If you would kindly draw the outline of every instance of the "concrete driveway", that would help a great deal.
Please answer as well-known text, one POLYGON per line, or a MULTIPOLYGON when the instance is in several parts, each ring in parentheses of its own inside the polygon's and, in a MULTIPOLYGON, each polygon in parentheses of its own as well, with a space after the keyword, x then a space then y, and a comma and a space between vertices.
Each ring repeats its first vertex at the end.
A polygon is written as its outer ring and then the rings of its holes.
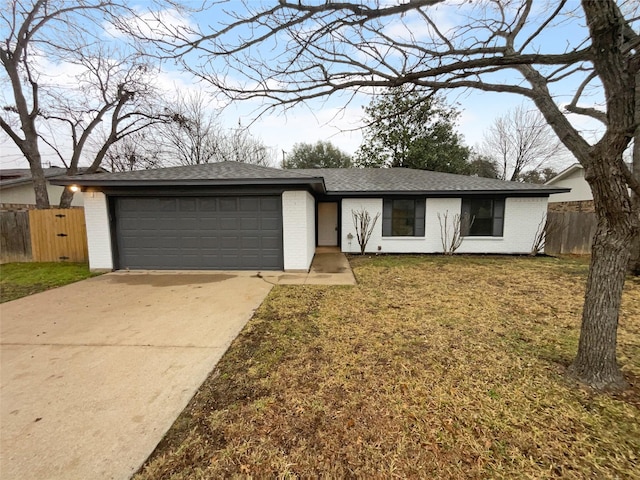
POLYGON ((94 278, 0 305, 0 479, 125 479, 135 472, 152 451, 273 286, 249 273, 116 273, 94 278))

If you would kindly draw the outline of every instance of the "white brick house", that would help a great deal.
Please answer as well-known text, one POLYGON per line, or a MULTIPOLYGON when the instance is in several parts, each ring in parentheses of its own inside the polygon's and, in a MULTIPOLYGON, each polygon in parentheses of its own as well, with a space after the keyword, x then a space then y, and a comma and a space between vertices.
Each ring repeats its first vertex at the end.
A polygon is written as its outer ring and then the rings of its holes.
POLYGON ((346 252, 359 252, 352 212, 363 209, 379 217, 367 246, 369 252, 394 253, 437 253, 443 251, 439 217, 461 215, 474 219, 465 229, 463 242, 458 251, 464 253, 529 254, 537 230, 545 215, 549 195, 569 191, 562 188, 410 169, 341 169, 283 170, 233 162, 213 164, 119 173, 86 175, 56 180, 61 185, 79 184, 83 191, 91 269, 103 270, 124 269, 225 269, 305 271, 309 269, 317 246, 335 246, 346 252))

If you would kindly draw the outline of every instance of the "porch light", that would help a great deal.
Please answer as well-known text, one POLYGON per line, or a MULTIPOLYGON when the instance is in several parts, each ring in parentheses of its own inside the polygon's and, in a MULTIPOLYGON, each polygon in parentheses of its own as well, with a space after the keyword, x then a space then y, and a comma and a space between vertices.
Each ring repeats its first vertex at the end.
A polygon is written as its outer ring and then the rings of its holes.
POLYGON ((74 193, 81 191, 81 190, 80 186, 74 184, 69 186, 69 190, 74 193))

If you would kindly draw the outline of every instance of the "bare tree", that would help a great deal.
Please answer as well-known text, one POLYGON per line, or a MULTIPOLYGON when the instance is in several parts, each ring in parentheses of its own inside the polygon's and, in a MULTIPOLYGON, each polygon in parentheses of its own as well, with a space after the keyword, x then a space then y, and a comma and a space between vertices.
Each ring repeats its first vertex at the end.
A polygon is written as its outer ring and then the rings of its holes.
POLYGON ((219 161, 234 161, 242 163, 249 163, 264 166, 272 166, 277 164, 277 154, 274 149, 264 144, 262 140, 252 135, 249 130, 238 122, 238 127, 228 132, 224 133, 220 136, 218 157, 219 161))
POLYGON ((111 146, 106 153, 103 166, 112 172, 120 172, 158 168, 162 167, 164 163, 163 153, 155 137, 151 129, 135 133, 127 136, 117 143, 111 146))
POLYGON ((543 252, 548 238, 559 235, 564 230, 564 226, 562 222, 558 220, 558 217, 554 216, 549 216, 546 212, 542 217, 540 222, 538 225, 530 253, 531 256, 536 256, 543 252))
MULTIPOLYGON (((86 148, 90 138, 97 135, 104 139, 93 153, 87 172, 95 171, 112 145, 131 133, 138 132, 158 120, 158 116, 148 104, 153 92, 151 87, 152 67, 142 55, 105 46, 97 33, 103 30, 102 24, 114 15, 130 11, 112 1, 78 1, 73 3, 51 0, 20 1, 12 0, 8 9, 2 11, 0 20, 8 27, 8 36, 4 39, 0 48, 0 58, 13 95, 11 104, 3 106, 4 114, 0 119, 0 126, 22 152, 30 165, 38 208, 50 208, 42 166, 41 141, 52 148, 66 167, 68 174, 77 174, 80 159, 88 153, 86 148), (65 85, 46 72, 51 64, 62 65, 75 72, 65 85), (53 135, 44 135, 48 128, 53 135)), ((69 207, 73 193, 65 190, 60 200, 60 207, 69 207)))
POLYGON ((454 214, 450 220, 448 209, 442 216, 439 212, 437 216, 440 226, 441 242, 443 249, 443 254, 448 255, 453 255, 462 244, 464 237, 462 233, 466 231, 468 232, 473 222, 473 218, 468 218, 468 215, 454 214))
POLYGON ((520 105, 506 114, 497 118, 485 133, 483 143, 483 153, 492 158, 499 159, 501 170, 500 178, 504 180, 516 181, 525 170, 537 170, 546 165, 556 157, 560 151, 561 143, 545 119, 538 111, 527 109, 524 105, 520 105))
POLYGON ((357 240, 360 247, 360 253, 364 255, 366 247, 375 227, 376 223, 380 216, 379 212, 372 218, 369 212, 366 209, 362 208, 359 210, 352 210, 351 212, 357 240))
POLYGON ((262 141, 254 136, 238 122, 238 127, 234 129, 227 129, 218 122, 218 112, 212 106, 211 100, 202 92, 185 95, 180 95, 171 107, 172 115, 172 121, 164 126, 162 135, 166 158, 168 163, 176 163, 180 165, 195 165, 215 162, 234 161, 268 166, 275 163, 275 151, 266 146, 262 141))
POLYGON ((210 101, 203 92, 188 94, 179 94, 172 109, 174 113, 173 121, 163 127, 164 147, 169 163, 177 163, 181 165, 195 165, 218 161, 218 153, 220 149, 220 133, 222 129, 218 123, 210 101))
MULTIPOLYGON (((75 92, 49 90, 43 97, 48 97, 47 106, 40 109, 40 117, 48 122, 54 138, 63 134, 71 143, 61 146, 39 133, 41 140, 51 147, 65 166, 69 175, 77 174, 81 158, 90 156, 89 165, 85 172, 94 172, 102 164, 109 149, 124 138, 171 118, 162 108, 154 105, 153 99, 157 94, 151 84, 152 68, 141 56, 128 54, 119 55, 114 51, 99 50, 86 56, 79 48, 75 54, 77 58, 68 62, 81 67, 81 73, 75 77, 79 91, 75 92)), ((69 208, 74 193, 65 188, 59 202, 60 208, 69 208)))

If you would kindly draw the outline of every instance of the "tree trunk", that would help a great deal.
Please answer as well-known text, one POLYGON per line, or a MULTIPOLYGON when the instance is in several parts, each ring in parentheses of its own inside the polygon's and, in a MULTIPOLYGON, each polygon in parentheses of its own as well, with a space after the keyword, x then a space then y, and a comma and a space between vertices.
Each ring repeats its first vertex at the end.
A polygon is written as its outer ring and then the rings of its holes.
POLYGON ((71 206, 72 200, 73 200, 74 194, 72 191, 65 187, 61 195, 60 199, 59 208, 63 209, 72 207, 71 206))
MULTIPOLYGON (((636 232, 631 243, 631 258, 629 264, 629 272, 634 275, 640 276, 640 232, 636 232)), ((640 125, 636 131, 634 142, 632 172, 634 177, 640 181, 640 125)), ((632 204, 636 221, 640 223, 640 195, 634 192, 631 193, 632 204)), ((637 98, 640 103, 640 91, 637 98)), ((638 111, 640 117, 640 106, 638 111)), ((640 89, 640 85, 639 84, 637 89, 640 89)))
MULTIPOLYGON (((46 180, 42 166, 40 161, 32 161, 30 159, 30 168, 35 196, 36 206, 39 209, 46 209, 50 208, 49 198, 48 193, 46 180)), ((39 153, 38 158, 39 160, 39 153)))
MULTIPOLYGON (((59 202, 59 208, 64 209, 69 207, 70 209, 74 194, 69 188, 65 187, 61 195, 59 202)), ((79 156, 77 157, 74 155, 75 158, 73 158, 69 167, 66 172, 66 176, 72 176, 77 175, 78 171, 77 165, 79 160, 79 156)))
MULTIPOLYGON (((634 143, 632 155, 632 175, 640 182, 640 73, 636 74, 635 97, 636 108, 635 113, 637 126, 634 137, 634 143)), ((633 237, 631 245, 631 258, 629 264, 629 272, 634 275, 640 276, 640 232, 633 237)), ((632 200, 632 204, 635 212, 636 220, 640 222, 640 195, 633 191, 631 195, 632 200)))
POLYGON ((638 224, 633 214, 626 184, 617 159, 606 155, 603 148, 601 158, 585 168, 585 177, 592 187, 598 224, 593 242, 591 264, 587 282, 580 337, 577 356, 569 369, 569 374, 580 381, 600 390, 619 390, 625 388, 626 384, 617 362, 616 355, 618 316, 630 253, 630 244, 633 236, 637 234, 638 224))

